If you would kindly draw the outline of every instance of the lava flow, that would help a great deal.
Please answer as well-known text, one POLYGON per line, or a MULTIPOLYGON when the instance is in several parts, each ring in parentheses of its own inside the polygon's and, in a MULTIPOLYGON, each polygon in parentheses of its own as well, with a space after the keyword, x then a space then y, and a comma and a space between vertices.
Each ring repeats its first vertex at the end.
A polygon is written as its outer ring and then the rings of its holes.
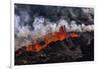
POLYGON ((48 47, 48 44, 53 43, 51 42, 62 41, 66 38, 72 37, 73 38, 78 37, 80 36, 76 33, 70 33, 70 34, 65 32, 65 30, 64 26, 61 26, 59 30, 59 32, 55 32, 47 35, 45 36, 44 37, 44 41, 33 44, 35 45, 30 45, 26 47, 26 51, 31 52, 38 52, 48 47))

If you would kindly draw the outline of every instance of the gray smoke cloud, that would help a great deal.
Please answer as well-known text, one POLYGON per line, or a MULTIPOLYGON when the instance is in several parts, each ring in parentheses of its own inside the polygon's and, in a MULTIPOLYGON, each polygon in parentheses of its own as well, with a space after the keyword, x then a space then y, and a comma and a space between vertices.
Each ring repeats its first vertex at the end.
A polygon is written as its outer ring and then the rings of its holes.
POLYGON ((21 26, 19 25, 20 19, 20 17, 19 16, 15 16, 15 21, 16 19, 15 24, 15 33, 17 38, 15 40, 16 42, 14 43, 19 45, 16 45, 16 50, 18 48, 19 50, 19 47, 26 46, 31 43, 32 40, 36 40, 40 38, 44 38, 42 37, 50 33, 58 32, 61 26, 65 26, 66 30, 66 32, 90 32, 94 30, 94 25, 87 25, 83 24, 77 25, 75 21, 71 21, 70 25, 66 20, 62 19, 59 20, 58 23, 51 23, 50 21, 46 20, 42 17, 43 18, 38 17, 40 18, 36 17, 33 23, 34 30, 30 30, 29 28, 31 27, 27 25, 25 26, 21 26), (46 22, 46 25, 43 24, 46 22), (20 41, 21 40, 23 41, 20 41))
MULTIPOLYGON (((24 46, 28 46, 29 44, 34 43, 37 41, 35 40, 42 39, 44 38, 42 37, 50 33, 58 32, 60 27, 63 26, 65 26, 66 30, 66 32, 89 32, 94 31, 94 26, 93 22, 94 20, 92 16, 93 14, 94 16, 94 10, 92 9, 86 8, 82 8, 80 14, 81 14, 81 18, 78 12, 80 11, 77 11, 81 9, 75 9, 77 10, 70 8, 68 9, 60 7, 61 8, 57 8, 60 9, 56 11, 57 13, 58 12, 61 10, 62 15, 60 16, 61 17, 56 20, 58 21, 51 21, 50 18, 47 18, 50 16, 52 20, 52 18, 55 18, 51 15, 53 15, 53 11, 54 13, 55 11, 55 10, 50 11, 52 12, 52 14, 50 14, 47 12, 46 12, 48 15, 48 17, 47 17, 37 14, 40 13, 40 10, 39 12, 36 8, 40 8, 38 7, 33 7, 31 11, 30 7, 31 8, 30 6, 23 8, 23 7, 21 8, 17 5, 15 5, 15 10, 18 10, 15 13, 14 19, 15 19, 14 23, 15 33, 15 50, 17 50, 22 47, 24 46), (34 12, 36 10, 38 11, 37 12, 37 13, 32 14, 34 15, 29 14, 33 11, 34 12), (65 12, 66 14, 66 16, 62 16, 64 15, 65 12), (85 24, 85 22, 87 23, 91 23, 89 24, 85 24), (69 13, 71 17, 67 17, 69 16, 69 13), (78 22, 82 22, 80 23, 78 25, 78 22), (84 19, 86 20, 83 20, 84 19)), ((43 7, 46 8, 43 10, 47 11, 48 8, 48 5, 47 7, 43 7)), ((54 9, 53 7, 52 9, 54 9)), ((41 13, 42 12, 43 12, 42 10, 41 13)), ((56 18, 56 15, 55 17, 56 18)))

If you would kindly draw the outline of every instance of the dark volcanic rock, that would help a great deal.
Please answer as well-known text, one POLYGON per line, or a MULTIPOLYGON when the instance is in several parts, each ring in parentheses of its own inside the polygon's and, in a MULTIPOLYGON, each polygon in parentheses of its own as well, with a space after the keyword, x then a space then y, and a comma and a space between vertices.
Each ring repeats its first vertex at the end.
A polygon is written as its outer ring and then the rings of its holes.
POLYGON ((70 38, 70 40, 67 40, 67 42, 73 41, 71 42, 75 45, 73 46, 68 46, 71 44, 66 43, 66 38, 64 41, 59 41, 51 43, 48 45, 49 47, 37 53, 32 52, 28 52, 24 50, 25 48, 20 49, 21 52, 22 50, 22 54, 21 54, 17 56, 15 56, 15 65, 30 64, 39 64, 44 63, 42 64, 47 63, 55 63, 64 62, 68 62, 83 61, 90 61, 94 60, 94 39, 91 39, 90 44, 86 44, 89 42, 87 40, 87 43, 84 43, 84 39, 87 37, 81 37, 85 34, 88 34, 93 36, 93 34, 91 33, 85 32, 84 34, 83 32, 79 38, 70 38), (82 40, 79 39, 81 38, 82 40))

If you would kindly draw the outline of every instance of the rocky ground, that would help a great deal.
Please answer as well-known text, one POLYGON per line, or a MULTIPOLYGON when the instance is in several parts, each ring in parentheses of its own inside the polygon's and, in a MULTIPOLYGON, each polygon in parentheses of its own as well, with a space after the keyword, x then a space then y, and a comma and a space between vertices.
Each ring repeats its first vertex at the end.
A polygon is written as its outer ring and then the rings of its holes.
POLYGON ((21 54, 17 55, 16 56, 16 51, 15 54, 15 65, 19 65, 34 64, 39 64, 54 63, 69 62, 75 62, 80 61, 78 62, 83 61, 93 61, 94 59, 94 43, 93 32, 83 32, 85 33, 80 33, 81 36, 78 38, 69 38, 62 41, 58 41, 53 43, 51 43, 48 45, 49 47, 37 53, 32 52, 28 52, 24 49, 26 48, 24 47, 18 50, 21 52, 21 54))

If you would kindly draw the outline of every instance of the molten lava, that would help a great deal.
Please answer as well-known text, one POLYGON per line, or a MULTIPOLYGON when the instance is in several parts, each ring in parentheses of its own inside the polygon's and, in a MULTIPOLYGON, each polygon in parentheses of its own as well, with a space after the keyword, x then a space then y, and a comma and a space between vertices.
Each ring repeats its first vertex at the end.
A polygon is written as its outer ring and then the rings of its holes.
POLYGON ((36 43, 33 45, 31 45, 27 46, 26 51, 31 52, 38 52, 48 47, 48 44, 53 43, 51 42, 62 41, 66 38, 73 37, 71 38, 78 37, 79 37, 79 35, 75 33, 71 33, 71 34, 65 32, 65 27, 63 25, 61 28, 60 26, 59 32, 55 32, 47 35, 45 37, 44 35, 44 40, 42 45, 40 42, 36 43))

